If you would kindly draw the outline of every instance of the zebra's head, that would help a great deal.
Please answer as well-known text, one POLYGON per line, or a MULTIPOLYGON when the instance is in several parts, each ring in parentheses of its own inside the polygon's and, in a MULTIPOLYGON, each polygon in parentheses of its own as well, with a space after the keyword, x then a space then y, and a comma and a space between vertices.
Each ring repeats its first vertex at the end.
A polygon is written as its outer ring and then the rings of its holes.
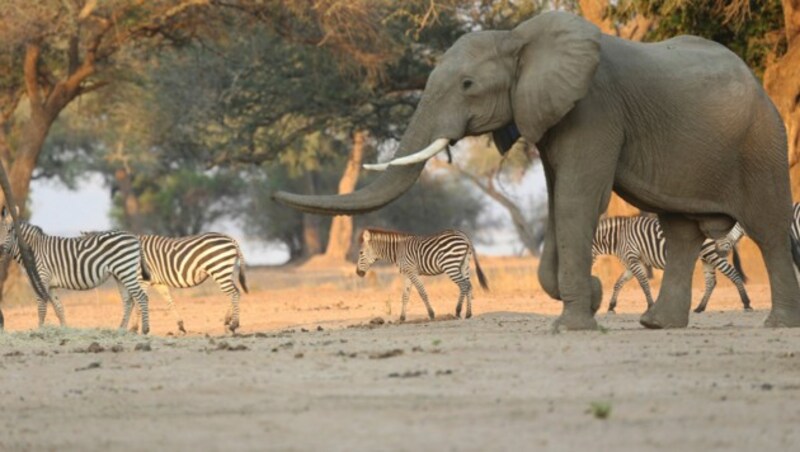
POLYGON ((369 230, 364 230, 361 236, 359 252, 356 271, 357 275, 363 277, 369 269, 372 264, 376 261, 378 257, 373 245, 371 238, 371 234, 369 230))
POLYGON ((11 214, 5 206, 3 206, 0 215, 2 226, 0 226, 0 255, 4 255, 13 253, 16 243, 16 238, 13 227, 13 219, 11 214))

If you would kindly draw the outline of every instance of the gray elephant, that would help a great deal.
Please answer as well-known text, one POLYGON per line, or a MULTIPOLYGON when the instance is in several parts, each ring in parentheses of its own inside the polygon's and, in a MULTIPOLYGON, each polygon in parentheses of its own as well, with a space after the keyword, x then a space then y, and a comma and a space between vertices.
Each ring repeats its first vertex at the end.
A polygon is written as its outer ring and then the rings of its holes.
POLYGON ((635 207, 658 214, 667 242, 668 260, 658 301, 640 319, 649 328, 686 327, 689 319, 692 271, 704 238, 721 239, 739 220, 759 247, 767 264, 772 295, 772 309, 764 323, 769 326, 800 326, 800 292, 793 273, 790 234, 791 205, 785 129, 777 111, 747 66, 725 47, 698 37, 683 36, 658 43, 637 43, 602 34, 596 26, 573 14, 551 11, 532 18, 510 31, 484 31, 465 34, 446 52, 430 76, 422 98, 401 141, 395 160, 371 168, 387 170, 371 184, 349 195, 308 196, 279 192, 273 196, 280 202, 304 211, 332 215, 361 213, 380 208, 406 192, 418 178, 427 160, 464 136, 492 133, 499 150, 504 153, 520 135, 539 148, 544 166, 549 197, 549 226, 538 273, 541 285, 550 296, 563 302, 563 310, 555 325, 571 329, 597 328, 594 316, 602 297, 600 281, 591 276, 591 243, 599 216, 607 207, 612 189, 635 207))

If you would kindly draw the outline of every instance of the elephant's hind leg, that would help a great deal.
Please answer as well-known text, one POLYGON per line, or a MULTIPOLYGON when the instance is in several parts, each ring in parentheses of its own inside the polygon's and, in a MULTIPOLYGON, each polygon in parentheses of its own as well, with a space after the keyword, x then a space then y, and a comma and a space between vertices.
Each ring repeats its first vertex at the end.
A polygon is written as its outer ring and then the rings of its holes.
POLYGON ((794 274, 794 267, 791 250, 794 245, 790 239, 789 218, 785 222, 785 227, 769 227, 783 222, 770 222, 768 218, 763 218, 764 213, 762 210, 762 217, 751 224, 743 224, 748 233, 760 248, 763 256, 769 277, 772 299, 772 308, 765 322, 765 326, 772 327, 800 327, 800 289, 794 274))
POLYGON ((666 242, 666 263, 663 280, 657 301, 641 316, 640 323, 648 328, 682 328, 687 326, 691 307, 691 287, 693 270, 705 237, 698 225, 697 221, 689 219, 682 215, 676 214, 664 214, 658 216, 664 231, 666 242))

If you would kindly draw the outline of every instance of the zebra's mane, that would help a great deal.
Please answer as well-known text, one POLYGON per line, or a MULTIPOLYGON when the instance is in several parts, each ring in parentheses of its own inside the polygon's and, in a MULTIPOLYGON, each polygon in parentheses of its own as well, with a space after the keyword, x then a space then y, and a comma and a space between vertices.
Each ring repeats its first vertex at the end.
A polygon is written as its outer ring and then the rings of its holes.
POLYGON ((370 232, 370 234, 376 234, 379 236, 393 236, 406 237, 414 235, 412 233, 405 232, 394 230, 379 228, 365 228, 359 236, 359 243, 363 243, 363 238, 364 232, 370 232))

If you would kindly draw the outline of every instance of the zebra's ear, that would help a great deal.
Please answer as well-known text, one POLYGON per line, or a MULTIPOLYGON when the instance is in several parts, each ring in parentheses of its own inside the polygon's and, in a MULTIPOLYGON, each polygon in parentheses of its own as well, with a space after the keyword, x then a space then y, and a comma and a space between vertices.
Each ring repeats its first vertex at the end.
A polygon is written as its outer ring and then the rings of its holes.
POLYGON ((362 235, 362 239, 364 242, 368 242, 370 239, 370 231, 365 229, 362 235))
POLYGON ((2 207, 2 211, 0 214, 0 218, 1 216, 4 220, 8 212, 6 207, 4 204, 2 207))

